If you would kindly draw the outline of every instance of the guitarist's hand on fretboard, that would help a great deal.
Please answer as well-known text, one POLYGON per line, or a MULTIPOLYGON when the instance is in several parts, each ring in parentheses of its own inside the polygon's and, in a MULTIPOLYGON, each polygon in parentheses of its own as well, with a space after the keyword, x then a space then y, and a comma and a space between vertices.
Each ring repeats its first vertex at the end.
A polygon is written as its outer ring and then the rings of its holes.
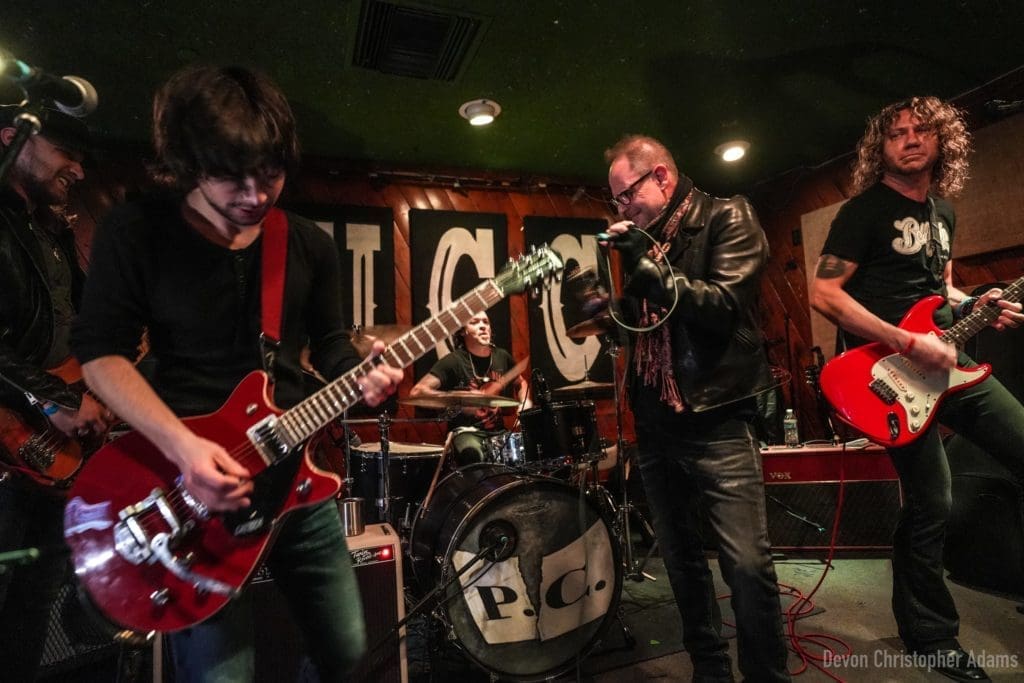
MULTIPOLYGON (((358 385, 362 391, 364 401, 370 406, 378 405, 394 394, 404 377, 404 369, 393 367, 384 362, 375 365, 369 373, 360 378, 358 385)), ((371 359, 381 355, 388 346, 381 340, 375 340, 367 358, 371 359)))

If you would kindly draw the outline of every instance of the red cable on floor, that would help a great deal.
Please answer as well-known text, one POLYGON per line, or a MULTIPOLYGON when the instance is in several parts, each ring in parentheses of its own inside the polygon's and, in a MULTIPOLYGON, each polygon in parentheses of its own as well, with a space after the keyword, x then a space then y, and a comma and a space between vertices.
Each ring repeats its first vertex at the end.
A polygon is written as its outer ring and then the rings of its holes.
MULTIPOLYGON (((853 652, 852 648, 842 639, 823 633, 798 634, 796 628, 796 620, 814 610, 812 599, 823 583, 828 571, 832 566, 832 560, 835 552, 839 526, 841 519, 845 488, 845 461, 843 457, 847 448, 844 442, 840 457, 840 473, 836 507, 832 527, 828 555, 824 563, 824 569, 814 588, 805 596, 796 587, 779 584, 780 592, 785 589, 788 595, 798 598, 783 613, 786 618, 787 637, 790 643, 790 649, 801 658, 802 665, 794 672, 790 672, 790 676, 798 676, 813 667, 837 682, 844 683, 843 679, 830 672, 819 663, 825 661, 824 652, 833 652, 831 659, 836 659, 850 656, 853 652), (802 643, 811 643, 821 648, 821 654, 815 654, 807 651, 802 643)), ((730 598, 732 594, 726 594, 716 597, 719 600, 730 598)), ((723 620, 723 624, 736 628, 735 625, 723 620)))

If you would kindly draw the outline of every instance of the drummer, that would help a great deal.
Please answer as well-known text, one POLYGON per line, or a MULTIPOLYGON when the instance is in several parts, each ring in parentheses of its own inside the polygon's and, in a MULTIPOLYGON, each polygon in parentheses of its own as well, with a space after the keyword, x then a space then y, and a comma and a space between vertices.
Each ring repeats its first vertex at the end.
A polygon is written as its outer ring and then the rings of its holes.
MULTIPOLYGON (((516 364, 508 350, 496 347, 491 342, 492 331, 488 315, 482 311, 473 317, 454 336, 455 350, 438 360, 428 373, 411 390, 410 397, 425 397, 455 390, 465 390, 513 398, 517 400, 516 414, 533 406, 529 394, 529 384, 521 375, 507 376, 516 364)), ((449 419, 448 429, 451 434, 451 447, 458 467, 488 460, 487 444, 489 437, 501 433, 505 428, 500 408, 464 408, 449 419)))

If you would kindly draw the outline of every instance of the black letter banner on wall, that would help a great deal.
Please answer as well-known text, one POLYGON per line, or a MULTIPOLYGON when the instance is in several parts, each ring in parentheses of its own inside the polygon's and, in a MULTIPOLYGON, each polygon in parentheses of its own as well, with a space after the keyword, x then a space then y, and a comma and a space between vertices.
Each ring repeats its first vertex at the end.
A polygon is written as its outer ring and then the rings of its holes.
POLYGON ((296 213, 313 220, 333 238, 337 248, 342 274, 342 302, 344 319, 348 325, 358 325, 364 328, 396 322, 393 220, 392 211, 389 207, 302 205, 295 208, 296 213))
MULTIPOLYGON (((586 380, 612 382, 611 361, 607 354, 608 341, 605 337, 591 336, 580 339, 570 339, 566 333, 569 328, 588 319, 578 295, 579 289, 569 277, 578 270, 598 271, 598 252, 596 234, 607 228, 607 222, 599 219, 565 218, 528 216, 523 220, 526 245, 548 243, 565 261, 565 275, 560 282, 553 282, 550 288, 545 288, 539 299, 531 300, 529 304, 531 367, 541 371, 552 389, 586 380)), ((607 289, 606 276, 602 276, 602 281, 607 289)))
MULTIPOLYGON (((507 261, 507 220, 505 214, 442 211, 410 209, 409 219, 412 283, 412 322, 417 324, 445 310, 462 295, 498 273, 507 261)), ((498 346, 508 349, 510 344, 507 300, 488 310, 492 329, 492 340, 498 346)), ((415 380, 419 380, 436 361, 451 351, 450 342, 446 340, 437 346, 434 353, 428 353, 415 363, 415 380)))

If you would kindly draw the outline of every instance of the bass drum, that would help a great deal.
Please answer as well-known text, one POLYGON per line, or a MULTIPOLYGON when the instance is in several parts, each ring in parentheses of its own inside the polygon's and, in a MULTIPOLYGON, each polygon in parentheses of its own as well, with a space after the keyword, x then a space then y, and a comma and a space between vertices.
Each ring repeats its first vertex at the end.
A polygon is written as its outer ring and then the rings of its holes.
POLYGON ((460 646, 476 664, 500 678, 527 681, 549 679, 567 670, 584 657, 605 632, 618 607, 622 584, 620 551, 612 530, 605 498, 587 493, 556 479, 514 473, 503 467, 485 463, 462 468, 441 481, 416 518, 410 541, 414 572, 423 592, 452 580, 458 570, 467 570, 449 586, 441 599, 446 625, 460 646))

